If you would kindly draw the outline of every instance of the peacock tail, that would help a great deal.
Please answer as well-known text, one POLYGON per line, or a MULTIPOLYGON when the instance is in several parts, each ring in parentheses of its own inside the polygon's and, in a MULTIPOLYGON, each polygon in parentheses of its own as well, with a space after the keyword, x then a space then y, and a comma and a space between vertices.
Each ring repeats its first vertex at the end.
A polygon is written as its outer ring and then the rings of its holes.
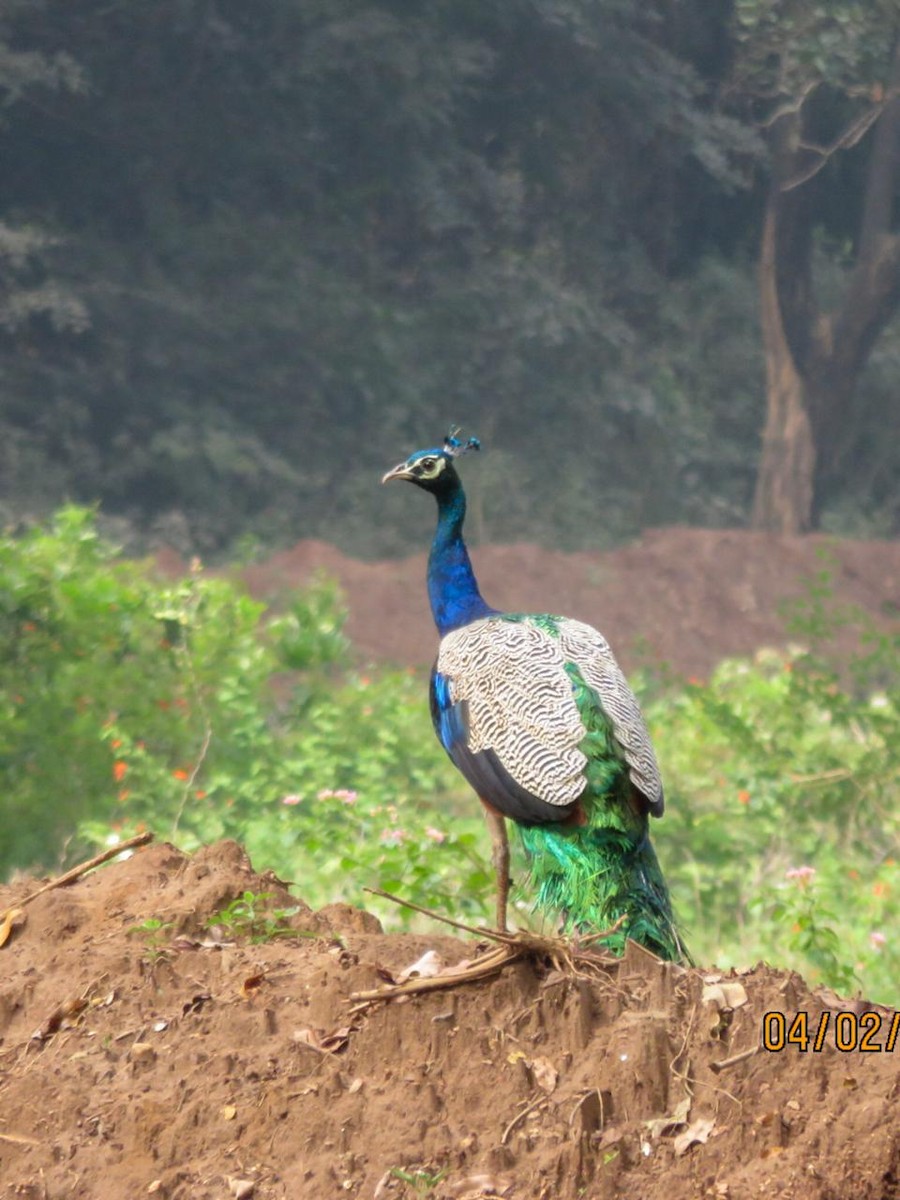
POLYGON ((591 933, 617 927, 604 944, 620 955, 629 937, 666 960, 688 960, 676 927, 668 891, 649 834, 647 814, 637 806, 625 756, 595 691, 587 684, 576 663, 567 663, 565 667, 586 732, 579 746, 585 757, 587 786, 581 797, 583 824, 522 826, 521 833, 536 890, 535 907, 549 913, 561 912, 565 932, 591 933))
POLYGON ((531 877, 537 888, 535 906, 543 911, 563 913, 565 932, 596 933, 616 927, 603 944, 621 956, 627 939, 634 940, 664 960, 690 962, 673 918, 670 899, 648 832, 637 837, 603 826, 582 828, 571 831, 550 827, 523 828, 520 833, 531 864, 531 877))

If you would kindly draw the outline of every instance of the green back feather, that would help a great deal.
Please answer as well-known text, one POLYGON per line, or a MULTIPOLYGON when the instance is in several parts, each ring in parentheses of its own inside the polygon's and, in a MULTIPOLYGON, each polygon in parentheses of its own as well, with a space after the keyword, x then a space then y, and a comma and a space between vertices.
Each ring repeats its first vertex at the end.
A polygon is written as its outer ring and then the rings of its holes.
POLYGON ((537 890, 536 907, 563 914, 565 931, 600 932, 624 917, 622 924, 605 944, 620 955, 629 937, 666 960, 687 960, 676 928, 666 885, 649 837, 647 814, 635 811, 629 800, 631 789, 627 764, 596 693, 587 685, 574 662, 566 665, 586 733, 579 747, 587 758, 586 772, 587 786, 582 799, 586 824, 568 828, 552 825, 525 827, 521 831, 537 890))

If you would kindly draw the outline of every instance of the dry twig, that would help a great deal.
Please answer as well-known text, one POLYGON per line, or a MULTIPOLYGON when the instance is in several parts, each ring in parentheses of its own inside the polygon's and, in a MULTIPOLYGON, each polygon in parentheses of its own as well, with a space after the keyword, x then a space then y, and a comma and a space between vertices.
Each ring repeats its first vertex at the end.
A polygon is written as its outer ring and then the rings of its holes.
POLYGON ((419 978, 351 994, 349 1000, 356 1003, 354 1013, 374 1003, 405 995, 448 989, 494 976, 509 965, 527 957, 549 959, 557 969, 572 975, 597 975, 619 960, 593 948, 617 928, 621 921, 608 930, 573 944, 562 938, 544 936, 526 931, 513 933, 466 925, 380 889, 365 889, 371 893, 450 926, 497 943, 496 947, 463 966, 448 969, 439 975, 419 978))
POLYGON ((508 1139, 513 1130, 532 1112, 540 1106, 546 1103, 548 1098, 542 1095, 538 1097, 521 1110, 509 1123, 506 1127, 501 1137, 501 1145, 506 1145, 508 1139))
MULTIPOLYGON (((23 908, 37 898, 48 891, 69 885, 89 871, 126 851, 146 844, 155 838, 151 831, 146 831, 111 847, 46 883, 16 903, 15 907, 23 908)), ((5 914, 0 914, 1 922, 5 914)))
POLYGON ((732 1056, 709 1064, 711 1070, 717 1074, 731 1067, 749 1059, 759 1052, 760 1047, 757 1043, 757 1045, 732 1056))

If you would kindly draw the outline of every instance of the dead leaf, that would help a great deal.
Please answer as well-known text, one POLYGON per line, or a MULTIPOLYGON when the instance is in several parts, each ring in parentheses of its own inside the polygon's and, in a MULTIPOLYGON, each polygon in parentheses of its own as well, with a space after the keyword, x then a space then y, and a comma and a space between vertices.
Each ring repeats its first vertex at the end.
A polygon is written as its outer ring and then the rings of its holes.
POLYGON ((529 1065, 536 1085, 542 1090, 549 1095, 555 1090, 559 1077, 558 1072, 551 1061, 546 1057, 541 1056, 532 1060, 529 1065))
POLYGON ((248 998, 258 993, 259 990, 266 977, 265 971, 261 971, 244 979, 240 990, 243 997, 248 998))
POLYGON ((673 1143, 675 1154, 680 1156, 686 1152, 692 1145, 705 1143, 715 1127, 715 1119, 702 1117, 692 1122, 684 1131, 676 1136, 673 1143))
POLYGON ((320 1032, 309 1028, 301 1028, 293 1031, 291 1038, 296 1044, 306 1046, 320 1053, 324 1053, 321 1044, 320 1032))
POLYGON ((170 944, 173 949, 181 950, 198 949, 202 945, 201 941, 185 934, 175 936, 171 941, 170 944))
POLYGON ((421 978, 432 978, 442 973, 445 967, 444 961, 436 951, 428 950, 418 960, 400 972, 397 978, 397 983, 402 983, 410 979, 421 978))
POLYGON ((77 998, 63 1003, 54 1010, 39 1029, 31 1035, 33 1040, 46 1040, 62 1029, 71 1028, 79 1016, 88 1006, 88 1001, 82 998, 77 998))
POLYGON ((748 996, 745 988, 739 981, 730 981, 720 985, 725 994, 727 1004, 732 1009, 736 1009, 742 1007, 748 1003, 748 996))
POLYGON ((355 1094, 360 1091, 364 1084, 364 1080, 360 1077, 356 1077, 350 1084, 347 1089, 348 1094, 355 1094))
POLYGON ((23 908, 11 908, 5 913, 0 921, 0 948, 7 943, 15 923, 21 918, 24 924, 25 914, 23 908))
POLYGON ((331 1053, 337 1053, 344 1049, 348 1044, 351 1031, 351 1027, 347 1026, 334 1030, 332 1033, 324 1035, 321 1039, 321 1048, 325 1051, 331 1053))
POLYGON ((644 1123, 651 1137, 659 1137, 673 1132, 675 1128, 686 1125, 690 1113, 691 1103, 690 1097, 685 1096, 676 1107, 672 1113, 660 1118, 649 1120, 644 1123))
POLYGON ((309 1027, 296 1030, 292 1033, 292 1039, 295 1043, 307 1046, 320 1053, 337 1053, 344 1049, 348 1043, 352 1027, 344 1026, 329 1033, 309 1027))
POLYGON ((745 989, 742 984, 736 981, 710 983, 704 986, 700 1002, 714 1005, 717 1011, 731 1010, 744 1006, 749 1000, 745 989))

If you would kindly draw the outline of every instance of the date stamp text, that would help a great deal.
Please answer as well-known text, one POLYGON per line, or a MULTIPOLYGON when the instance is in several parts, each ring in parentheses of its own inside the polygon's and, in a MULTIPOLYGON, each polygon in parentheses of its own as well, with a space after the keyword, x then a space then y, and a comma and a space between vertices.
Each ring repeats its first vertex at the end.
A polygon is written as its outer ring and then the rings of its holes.
POLYGON ((823 1011, 819 1016, 802 1010, 792 1014, 775 1011, 766 1012, 762 1018, 761 1045, 763 1050, 774 1053, 795 1050, 802 1053, 819 1053, 828 1045, 833 1045, 838 1051, 872 1053, 893 1052, 900 1038, 900 1011, 885 1015, 874 1010, 857 1014, 851 1011, 823 1011))

